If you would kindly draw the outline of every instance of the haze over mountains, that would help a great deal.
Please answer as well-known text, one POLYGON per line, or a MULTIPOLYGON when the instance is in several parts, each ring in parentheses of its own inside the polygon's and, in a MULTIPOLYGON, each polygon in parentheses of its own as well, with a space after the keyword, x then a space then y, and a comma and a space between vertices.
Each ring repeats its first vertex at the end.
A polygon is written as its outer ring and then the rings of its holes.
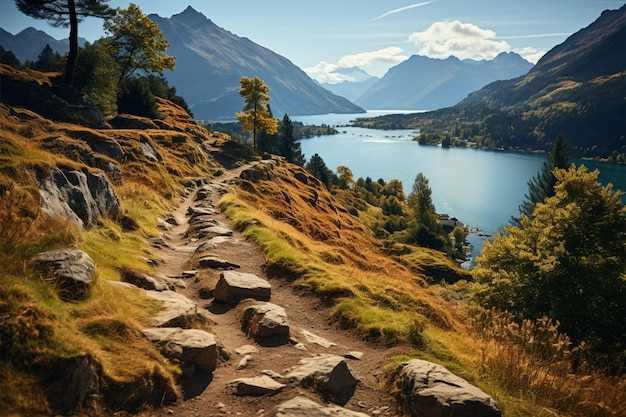
POLYGON ((428 110, 451 106, 466 98, 468 94, 481 88, 493 81, 510 79, 527 73, 534 66, 516 53, 501 53, 490 61, 460 60, 454 56, 444 59, 437 59, 416 55, 390 69, 380 80, 375 83, 353 102, 367 109, 378 110, 389 109, 408 110, 421 109, 428 110))

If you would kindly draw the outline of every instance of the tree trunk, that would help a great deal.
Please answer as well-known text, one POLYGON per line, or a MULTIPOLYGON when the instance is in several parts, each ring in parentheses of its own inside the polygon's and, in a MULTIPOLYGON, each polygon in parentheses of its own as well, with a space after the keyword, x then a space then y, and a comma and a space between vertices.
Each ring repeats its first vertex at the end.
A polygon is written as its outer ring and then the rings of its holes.
POLYGON ((70 25, 69 46, 69 51, 66 68, 65 80, 67 84, 72 85, 74 84, 74 80, 78 59, 78 19, 76 11, 75 0, 68 0, 68 5, 70 25))

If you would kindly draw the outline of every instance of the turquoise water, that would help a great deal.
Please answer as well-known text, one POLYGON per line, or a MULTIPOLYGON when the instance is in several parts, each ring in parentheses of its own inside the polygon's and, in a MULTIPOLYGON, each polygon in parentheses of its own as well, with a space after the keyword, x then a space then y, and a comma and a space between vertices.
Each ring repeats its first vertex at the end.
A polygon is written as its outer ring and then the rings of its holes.
MULTIPOLYGON (((322 136, 306 139, 300 142, 307 159, 316 153, 322 157, 328 167, 334 171, 340 165, 348 166, 356 178, 368 176, 374 180, 381 178, 385 180, 398 179, 403 183, 405 194, 410 192, 416 175, 421 171, 429 180, 434 203, 438 213, 445 213, 457 218, 469 226, 491 234, 509 221, 512 215, 518 215, 518 207, 527 192, 527 181, 539 171, 547 156, 541 155, 460 148, 447 149, 434 146, 422 146, 412 140, 419 132, 407 130, 386 131, 343 126, 351 120, 364 115, 330 115, 291 117, 306 124, 318 124, 339 125, 340 134, 332 136, 322 136)), ((626 167, 579 160, 572 160, 577 164, 584 163, 591 170, 599 167, 601 183, 613 182, 615 189, 626 190, 626 167)), ((371 111, 368 115, 381 113, 371 111)))

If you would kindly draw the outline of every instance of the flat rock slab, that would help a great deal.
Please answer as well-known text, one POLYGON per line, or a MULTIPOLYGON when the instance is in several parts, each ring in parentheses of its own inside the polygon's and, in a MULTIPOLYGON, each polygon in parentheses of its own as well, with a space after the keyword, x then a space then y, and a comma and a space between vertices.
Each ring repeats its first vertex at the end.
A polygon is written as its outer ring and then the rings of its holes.
POLYGON ((457 417, 501 417, 501 412, 496 402, 488 395, 465 380, 453 374, 441 365, 417 359, 400 364, 393 374, 393 380, 399 391, 397 395, 405 413, 422 417, 447 417, 453 415, 457 417))
POLYGON ((342 405, 346 403, 351 398, 355 391, 358 381, 356 377, 348 365, 344 357, 336 355, 324 354, 313 357, 301 359, 299 363, 295 367, 291 368, 285 377, 292 381, 297 380, 305 388, 312 387, 324 395, 329 397, 334 403, 342 405))
POLYGON ((90 256, 83 251, 71 249, 64 249, 62 250, 55 250, 39 253, 32 258, 32 262, 35 268, 47 277, 53 279, 60 290, 59 294, 61 298, 73 300, 82 299, 95 280, 95 266, 90 256))
POLYGON ((198 264, 200 268, 221 269, 227 270, 240 268, 240 265, 229 261, 210 256, 209 256, 200 259, 198 264))
POLYGON ((204 331, 196 329, 168 328, 152 328, 142 330, 142 333, 158 346, 166 357, 177 359, 187 364, 193 365, 197 368, 205 372, 212 373, 216 368, 218 352, 217 344, 213 335, 204 331))
POLYGON ((327 339, 323 338, 303 329, 300 330, 301 334, 306 338, 307 342, 316 344, 325 348, 330 348, 328 347, 336 346, 336 343, 328 341, 327 339))
POLYGON ((303 396, 299 396, 279 405, 275 417, 323 417, 327 416, 338 417, 369 417, 369 415, 362 413, 353 411, 337 406, 328 406, 321 405, 303 396))
POLYGON ((253 274, 233 271, 223 271, 213 293, 215 299, 224 302, 232 304, 237 304, 241 299, 251 298, 262 301, 269 301, 271 293, 271 286, 269 282, 253 274))
POLYGON ((210 239, 219 236, 233 236, 233 230, 224 227, 218 226, 208 226, 198 230, 197 235, 197 239, 203 239, 207 238, 210 239))
POLYGON ((286 385, 273 380, 270 376, 263 375, 263 376, 251 378, 241 378, 233 381, 229 384, 235 387, 236 391, 235 390, 236 395, 243 396, 262 396, 271 395, 276 393, 283 389, 286 385))
POLYGON ((270 303, 251 305, 244 310, 242 325, 243 330, 248 336, 256 338, 263 338, 275 336, 288 336, 290 330, 285 309, 277 305, 270 303))
POLYGON ((181 294, 169 290, 165 291, 145 291, 146 295, 161 302, 162 306, 158 313, 153 316, 151 324, 155 327, 188 327, 188 324, 198 319, 199 315, 198 307, 193 301, 181 294))

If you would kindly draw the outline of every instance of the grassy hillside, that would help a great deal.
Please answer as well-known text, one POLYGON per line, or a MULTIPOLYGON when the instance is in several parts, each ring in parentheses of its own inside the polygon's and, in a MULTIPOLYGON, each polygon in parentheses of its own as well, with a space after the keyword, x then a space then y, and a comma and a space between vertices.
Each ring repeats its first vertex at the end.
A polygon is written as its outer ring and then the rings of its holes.
MULTIPOLYGON (((132 412, 146 404, 158 405, 181 395, 178 383, 181 373, 177 364, 168 361, 138 333, 157 306, 138 292, 105 284, 104 280, 119 280, 119 267, 148 272, 152 271, 146 260, 153 256, 148 241, 157 234, 157 219, 175 208, 189 178, 213 175, 241 158, 250 159, 250 153, 227 137, 198 127, 179 107, 161 99, 158 107, 164 119, 151 120, 127 116, 127 122, 145 127, 137 129, 92 128, 45 119, 32 110, 0 104, 0 388, 0 415, 36 415, 69 414, 82 393, 67 388, 92 383, 100 385, 98 395, 88 396, 82 413, 107 416, 119 411, 132 412), (102 161, 118 165, 119 175, 108 174, 124 211, 120 219, 101 219, 96 226, 81 232, 65 220, 46 215, 39 207, 39 194, 32 174, 58 167, 98 171, 102 161), (33 254, 52 248, 80 247, 95 260, 99 280, 84 301, 62 302, 55 290, 32 269, 28 261, 33 254), (88 142, 92 141, 116 140, 127 156, 121 162, 92 150, 88 142), (80 381, 79 375, 62 372, 77 362, 93 370, 97 381, 80 381), (148 143, 162 158, 161 163, 150 160, 141 151, 141 143, 148 143)), ((350 213, 323 184, 301 168, 274 158, 244 172, 239 183, 222 198, 221 206, 237 226, 265 249, 267 273, 324 300, 345 329, 373 342, 400 347, 407 355, 395 358, 419 357, 441 363, 491 394, 502 406, 505 416, 597 416, 626 414, 625 377, 610 377, 581 365, 574 369, 576 350, 550 321, 517 325, 505 314, 484 311, 468 303, 465 296, 472 284, 462 280, 454 286, 428 284, 437 273, 467 275, 440 252, 417 247, 390 248, 375 239, 365 219, 350 213)), ((46 76, 36 73, 12 75, 1 65, 2 82, 8 77, 33 80, 23 85, 26 94, 46 83, 46 76)))

